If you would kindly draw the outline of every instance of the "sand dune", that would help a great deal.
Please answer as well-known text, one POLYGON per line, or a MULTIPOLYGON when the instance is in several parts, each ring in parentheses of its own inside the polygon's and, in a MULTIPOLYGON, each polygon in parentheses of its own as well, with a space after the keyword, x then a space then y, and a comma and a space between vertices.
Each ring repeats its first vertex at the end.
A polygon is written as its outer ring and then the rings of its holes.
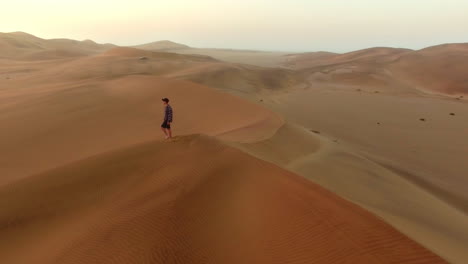
POLYGON ((465 142, 467 109, 466 100, 449 95, 463 90, 462 68, 466 46, 462 44, 434 47, 419 51, 385 48, 375 48, 344 54, 319 53, 291 54, 186 48, 170 42, 156 42, 141 49, 97 44, 91 41, 45 40, 23 33, 0 34, 0 203, 18 202, 0 208, 0 258, 12 263, 74 263, 187 263, 188 257, 196 263, 326 263, 436 263, 442 261, 416 244, 420 244, 452 263, 464 263, 468 256, 464 245, 468 244, 466 180, 468 148, 465 142), (162 96, 171 98, 175 111, 174 129, 177 135, 203 134, 208 136, 188 136, 166 143, 153 141, 161 137, 162 96), (369 211, 345 201, 284 169, 303 176, 369 211), (426 70, 431 73, 432 86, 420 74, 426 70), (369 213, 380 216, 386 224, 369 213))
POLYGON ((405 84, 400 80, 395 78, 387 67, 388 64, 397 60, 402 56, 412 51, 406 49, 384 48, 373 48, 342 54, 335 54, 329 53, 321 54, 307 54, 291 55, 291 59, 288 63, 289 67, 297 70, 305 76, 312 85, 330 85, 346 87, 350 90, 360 89, 364 88, 385 90, 390 92, 415 93, 419 92, 415 88, 405 84))
POLYGON ((441 259, 421 247, 362 209, 299 177, 265 162, 260 161, 206 137, 190 136, 177 138, 172 142, 151 142, 93 157, 20 181, 0 189, 0 203, 13 202, 1 207, 0 220, 2 224, 0 240, 0 257, 8 263, 190 263, 445 263, 441 259), (30 199, 31 195, 41 196, 40 200, 30 199))
POLYGON ((373 48, 365 49, 347 53, 338 55, 332 58, 330 62, 335 63, 343 63, 351 61, 359 61, 363 62, 366 61, 370 61, 385 62, 396 58, 411 51, 412 50, 406 49, 395 48, 381 47, 377 47, 373 48))
POLYGON ((158 41, 150 43, 134 46, 132 47, 134 48, 153 51, 162 50, 172 51, 180 49, 186 49, 190 48, 189 46, 182 44, 181 44, 166 40, 162 40, 164 41, 158 41))
POLYGON ((130 57, 136 57, 142 60, 142 57, 158 59, 184 59, 191 60, 212 61, 216 61, 208 56, 194 55, 181 55, 174 53, 161 52, 147 51, 135 48, 121 47, 117 47, 109 50, 103 53, 99 54, 99 56, 107 56, 130 57))
MULTIPOLYGON (((199 55, 188 55, 164 52, 157 52, 141 50, 133 48, 118 47, 106 51, 101 54, 63 61, 52 65, 35 70, 23 79, 31 79, 32 83, 44 82, 52 77, 57 81, 62 80, 67 82, 74 81, 81 81, 96 78, 110 79, 131 74, 138 74, 151 75, 191 81, 235 94, 252 95, 254 91, 259 93, 254 98, 260 97, 263 90, 274 91, 302 85, 303 79, 302 75, 286 69, 264 68, 250 65, 232 64, 219 61, 207 56, 199 55)), ((5 76, 14 76, 10 61, 0 62, 0 68, 13 73, 5 76)), ((30 69, 30 62, 25 62, 21 67, 30 69)))
POLYGON ((368 87, 390 87, 394 89, 402 86, 406 86, 414 90, 420 90, 426 92, 434 92, 442 94, 457 95, 468 94, 468 84, 465 79, 468 57, 468 44, 448 44, 415 51, 405 49, 383 48, 373 48, 342 54, 319 53, 292 54, 284 65, 294 69, 299 69, 310 75, 312 80, 345 85, 368 87))
POLYGON ((98 44, 90 40, 80 41, 65 39, 55 39, 45 40, 23 32, 15 32, 13 33, 0 33, 0 58, 10 58, 26 60, 44 60, 83 56, 99 53, 116 46, 109 44, 98 44))
POLYGON ((287 59, 284 63, 285 67, 298 69, 303 68, 307 68, 320 65, 329 59, 334 57, 338 55, 337 53, 327 52, 306 52, 308 53, 290 54, 286 55, 287 59))
POLYGON ((209 57, 197 55, 182 55, 173 53, 144 51, 132 48, 114 48, 100 54, 66 61, 62 63, 58 63, 53 67, 43 68, 43 71, 35 74, 30 77, 36 80, 37 78, 54 76, 56 80, 60 79, 64 81, 80 81, 98 78, 111 79, 134 74, 162 76, 186 69, 217 62, 209 57))
POLYGON ((166 77, 188 80, 215 88, 238 95, 244 96, 256 99, 257 101, 261 99, 263 93, 285 90, 303 85, 303 78, 301 75, 289 70, 276 68, 263 68, 254 66, 220 63, 215 64, 207 64, 189 68, 167 74, 166 77))
POLYGON ((195 54, 207 56, 226 62, 247 64, 265 67, 281 67, 286 60, 287 52, 269 52, 249 50, 220 49, 208 48, 194 48, 181 44, 168 41, 158 41, 156 42, 134 46, 134 48, 153 51, 166 51, 170 52, 190 55, 191 54, 195 54))
MULTIPOLYGON (((435 192, 426 185, 422 185, 417 181, 418 177, 425 176, 420 174, 410 175, 402 173, 408 163, 394 164, 395 168, 387 167, 375 160, 375 156, 358 154, 359 145, 347 146, 351 135, 347 137, 336 137, 323 122, 317 122, 315 129, 308 129, 295 125, 287 124, 278 130, 274 136, 264 141, 246 144, 233 144, 237 147, 261 159, 271 162, 305 177, 323 186, 337 194, 358 204, 378 215, 401 231, 436 253, 444 257, 453 263, 463 263, 468 256, 464 246, 468 240, 468 230, 466 226, 468 216, 462 210, 453 207, 447 193, 454 193, 451 188, 449 192, 435 192)), ((400 144, 394 147, 404 148, 400 144)), ((343 133, 353 133, 348 130, 343 133)), ((460 186, 467 184, 459 182, 460 186)), ((370 143, 377 144, 370 139, 370 143)), ((456 203, 460 205, 467 203, 456 203)), ((385 157, 390 159, 395 157, 385 157)))
POLYGON ((440 93, 446 93, 455 95, 460 94, 468 94, 468 81, 466 77, 468 65, 468 44, 447 44, 428 48, 418 51, 406 54, 397 61, 389 66, 392 72, 397 75, 397 78, 401 78, 419 89, 432 91, 440 93))
POLYGON ((3 90, 1 96, 0 149, 3 165, 0 169, 0 185, 30 174, 105 151, 156 138, 161 135, 160 128, 162 112, 161 98, 170 97, 176 110, 176 120, 174 125, 178 134, 202 133, 210 135, 219 135, 223 138, 247 142, 268 137, 282 124, 282 120, 271 112, 260 107, 237 98, 188 82, 165 79, 149 76, 128 76, 108 81, 91 79, 78 82, 65 83, 61 81, 37 87, 29 87, 32 81, 16 82, 14 87, 23 89, 3 90), (248 128, 246 132, 239 129, 248 128))
MULTIPOLYGON (((468 185, 467 179, 463 176, 468 169, 465 158, 468 154, 468 146, 466 141, 462 140, 467 130, 466 125, 458 119, 468 117, 467 104, 452 100, 435 98, 401 97, 383 94, 335 91, 303 91, 281 96, 276 103, 269 105, 276 111, 285 114, 288 120, 308 128, 321 131, 336 139, 340 139, 354 148, 384 159, 391 160, 391 167, 401 168, 419 178, 445 189, 466 202, 456 204, 464 205, 468 200, 468 196, 464 190, 468 185), (422 116, 428 119, 425 123, 419 120, 422 116), (450 116, 449 112, 456 112, 459 116, 450 116)), ((264 105, 269 104, 267 100, 264 105)))
POLYGON ((350 63, 380 62, 380 63, 394 60, 403 54, 410 52, 412 50, 392 48, 377 47, 341 54, 326 52, 317 52, 289 55, 290 58, 286 64, 288 67, 292 67, 296 69, 305 69, 320 66, 320 67, 339 64, 350 63))
MULTIPOLYGON (((377 214, 415 240, 455 263, 462 263, 468 256, 463 246, 468 242, 468 231, 465 224, 468 220, 466 215, 468 202, 465 190, 468 186, 465 175, 468 170, 464 161, 468 154, 468 147, 463 139, 468 130, 464 122, 459 120, 468 115, 465 101, 428 94, 424 90, 409 84, 388 68, 391 62, 396 62, 414 52, 402 49, 375 48, 338 57, 320 70, 331 77, 317 81, 313 75, 315 70, 305 69, 293 75, 309 82, 305 87, 290 85, 288 89, 273 90, 273 93, 261 93, 262 104, 283 115, 291 122, 312 130, 318 131, 335 145, 346 145, 346 150, 333 150, 324 157, 322 152, 314 154, 318 143, 310 139, 312 132, 285 132, 279 129, 279 136, 242 149, 258 157, 269 161, 309 178, 377 214), (344 170, 333 168, 339 165, 344 170)), ((259 93, 252 87, 260 87, 259 82, 248 85, 231 81, 231 85, 244 89, 239 95, 249 99, 253 97, 258 98, 259 93)), ((208 85, 222 89, 233 79, 228 78, 220 85, 208 76, 208 85)))

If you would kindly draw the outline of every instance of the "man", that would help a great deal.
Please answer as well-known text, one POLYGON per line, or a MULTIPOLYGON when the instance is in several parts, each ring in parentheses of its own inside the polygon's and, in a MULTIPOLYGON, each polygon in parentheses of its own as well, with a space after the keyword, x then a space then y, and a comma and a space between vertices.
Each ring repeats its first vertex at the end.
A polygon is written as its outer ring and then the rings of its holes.
POLYGON ((163 98, 162 100, 165 107, 164 116, 164 120, 161 126, 161 128, 165 135, 165 138, 168 139, 172 138, 171 126, 170 126, 173 120, 173 114, 171 106, 169 104, 169 99, 167 98, 163 98))

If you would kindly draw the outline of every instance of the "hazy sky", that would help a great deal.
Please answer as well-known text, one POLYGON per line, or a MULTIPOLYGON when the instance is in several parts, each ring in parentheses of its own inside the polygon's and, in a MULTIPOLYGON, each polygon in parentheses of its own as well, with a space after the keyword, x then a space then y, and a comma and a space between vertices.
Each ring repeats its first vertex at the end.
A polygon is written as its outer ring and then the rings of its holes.
POLYGON ((44 38, 56 38, 91 39, 101 43, 106 42, 122 45, 131 45, 167 39, 197 47, 239 48, 246 49, 297 51, 314 51, 321 50, 341 52, 376 46, 384 46, 418 48, 449 42, 468 42, 468 0, 272 0, 99 0, 4 0, 0 6, 0 32, 23 31, 44 38))

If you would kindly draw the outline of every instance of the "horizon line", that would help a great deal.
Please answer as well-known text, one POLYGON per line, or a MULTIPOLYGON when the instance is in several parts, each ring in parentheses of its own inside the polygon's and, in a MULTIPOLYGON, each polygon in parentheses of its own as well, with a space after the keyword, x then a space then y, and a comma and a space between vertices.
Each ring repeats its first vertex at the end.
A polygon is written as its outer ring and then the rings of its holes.
POLYGON ((63 37, 45 38, 40 37, 37 35, 22 31, 13 31, 11 32, 0 32, 0 34, 12 34, 19 33, 31 36, 37 38, 45 40, 56 40, 61 39, 77 41, 82 42, 87 41, 91 41, 97 44, 104 45, 113 45, 118 47, 122 47, 137 48, 136 46, 146 45, 148 44, 166 41, 176 44, 183 45, 193 49, 211 49, 220 50, 243 51, 257 52, 278 53, 289 53, 293 54, 312 53, 318 53, 322 52, 339 54, 343 54, 366 50, 379 48, 400 49, 405 49, 411 51, 418 51, 433 47, 441 46, 445 45, 468 44, 468 42, 450 42, 427 46, 419 49, 414 49, 405 47, 387 46, 373 46, 342 52, 338 52, 323 50, 314 50, 316 51, 308 50, 297 51, 279 50, 269 50, 267 49, 263 50, 259 49, 239 48, 231 48, 209 47, 197 47, 185 44, 180 42, 167 39, 163 39, 139 44, 131 45, 122 45, 109 42, 98 42, 92 39, 84 39, 80 40, 76 39, 63 37))

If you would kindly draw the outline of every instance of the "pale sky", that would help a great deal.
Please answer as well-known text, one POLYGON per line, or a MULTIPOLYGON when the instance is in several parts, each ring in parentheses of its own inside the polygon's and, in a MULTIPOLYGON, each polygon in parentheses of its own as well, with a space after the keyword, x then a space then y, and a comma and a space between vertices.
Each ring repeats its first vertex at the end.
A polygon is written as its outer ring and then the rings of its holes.
POLYGON ((329 51, 342 52, 377 46, 403 47, 417 49, 437 44, 457 42, 468 42, 468 0, 271 0, 96 0, 4 0, 0 5, 0 32, 22 31, 44 38, 54 38, 91 39, 101 43, 113 43, 119 45, 133 45, 166 39, 196 47, 205 47, 289 51, 329 51))

